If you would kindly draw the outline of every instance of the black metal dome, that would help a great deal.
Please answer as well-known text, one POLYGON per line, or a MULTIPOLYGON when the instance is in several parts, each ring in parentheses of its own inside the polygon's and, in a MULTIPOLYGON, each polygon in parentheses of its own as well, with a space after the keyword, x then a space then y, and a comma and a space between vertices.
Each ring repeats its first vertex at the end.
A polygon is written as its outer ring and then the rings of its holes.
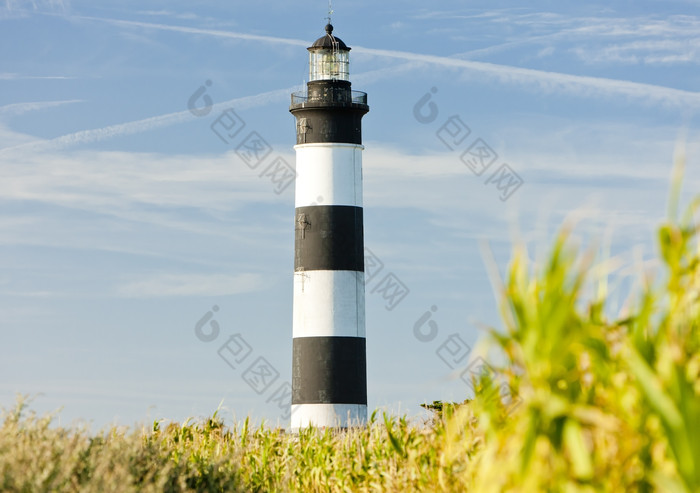
POLYGON ((325 49, 336 49, 345 51, 349 51, 351 48, 346 45, 341 39, 336 37, 332 35, 333 27, 330 23, 325 26, 326 35, 321 37, 316 40, 308 50, 325 49))

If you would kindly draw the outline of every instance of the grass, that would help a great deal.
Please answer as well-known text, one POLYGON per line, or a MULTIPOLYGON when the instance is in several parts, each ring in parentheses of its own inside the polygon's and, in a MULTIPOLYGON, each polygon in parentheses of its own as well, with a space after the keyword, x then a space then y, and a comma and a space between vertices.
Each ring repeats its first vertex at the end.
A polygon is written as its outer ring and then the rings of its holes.
POLYGON ((52 416, 36 416, 20 398, 15 408, 2 412, 0 431, 0 492, 89 492, 282 491, 321 492, 380 491, 566 492, 623 491, 687 493, 700 491, 700 249, 696 216, 700 198, 692 202, 682 217, 677 217, 680 177, 672 188, 668 220, 659 228, 658 243, 663 271, 656 282, 639 273, 641 286, 620 313, 609 315, 607 274, 600 274, 611 261, 574 246, 567 227, 559 234, 543 267, 532 266, 523 247, 516 248, 507 276, 500 289, 504 330, 490 330, 491 343, 502 352, 504 363, 498 370, 521 401, 515 409, 493 396, 498 386, 487 374, 476 380, 477 396, 461 405, 432 404, 437 414, 431 426, 415 427, 404 418, 373 414, 368 426, 344 431, 307 429, 296 435, 262 427, 250 429, 248 420, 229 429, 216 414, 203 421, 162 426, 157 422, 147 429, 112 428, 93 435, 83 429, 51 426, 52 416))

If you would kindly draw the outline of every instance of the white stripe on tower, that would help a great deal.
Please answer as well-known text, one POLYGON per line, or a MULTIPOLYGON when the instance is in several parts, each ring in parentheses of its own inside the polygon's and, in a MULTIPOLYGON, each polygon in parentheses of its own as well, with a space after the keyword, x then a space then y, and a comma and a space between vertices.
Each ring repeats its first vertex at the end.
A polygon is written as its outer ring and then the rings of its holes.
POLYGON ((295 272, 294 280, 293 329, 293 337, 317 337, 322 336, 365 337, 365 309, 364 272, 319 270, 317 271, 303 271, 295 272))
POLYGON ((325 35, 310 47, 310 79, 306 92, 292 95, 291 111, 297 122, 295 206, 295 255, 293 335, 292 430, 314 425, 320 427, 346 427, 367 422, 364 263, 362 188, 362 165, 361 118, 368 110, 366 94, 352 91, 348 75, 348 47, 332 34, 332 26, 327 25, 325 35))
POLYGON ((294 147, 296 154, 296 172, 302 179, 296 181, 295 194, 295 208, 322 204, 362 206, 362 145, 341 143, 315 143, 298 145, 294 147))

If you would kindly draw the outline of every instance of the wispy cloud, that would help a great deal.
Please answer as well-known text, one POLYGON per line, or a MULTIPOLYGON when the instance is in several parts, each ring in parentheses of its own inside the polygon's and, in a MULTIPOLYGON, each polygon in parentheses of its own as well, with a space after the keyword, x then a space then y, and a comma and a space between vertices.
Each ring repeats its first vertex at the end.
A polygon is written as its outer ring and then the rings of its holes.
POLYGON ((70 7, 70 2, 67 0, 5 0, 3 5, 0 5, 0 18, 5 17, 22 16, 29 12, 39 12, 66 13, 70 7))
POLYGON ((261 275, 252 273, 244 273, 236 275, 216 274, 209 275, 189 274, 160 274, 124 283, 116 288, 117 296, 131 298, 145 298, 183 296, 218 296, 231 295, 261 290, 266 286, 261 275))
MULTIPOLYGON (((643 15, 623 17, 617 17, 613 15, 580 16, 543 11, 534 11, 526 9, 505 9, 482 12, 473 15, 455 11, 436 11, 418 18, 431 19, 468 20, 474 28, 473 19, 478 19, 481 26, 485 23, 499 25, 517 26, 524 31, 512 31, 510 41, 517 39, 518 33, 538 33, 545 36, 560 35, 607 37, 636 37, 661 36, 674 37, 697 36, 700 19, 691 15, 643 15)), ((455 27, 445 27, 457 31, 464 28, 465 24, 455 26, 450 24, 455 27)), ((524 40, 536 39, 528 37, 524 40)))
POLYGON ((21 115, 28 112, 44 110, 44 109, 71 104, 84 102, 84 100, 60 100, 58 101, 48 101, 32 102, 16 103, 3 106, 0 106, 0 119, 4 117, 21 115))
MULTIPOLYGON (((2 162, 0 173, 0 245, 20 244, 110 251, 126 248, 122 253, 163 255, 150 242, 139 239, 130 245, 120 245, 113 236, 94 234, 105 224, 129 225, 150 234, 155 230, 166 236, 188 234, 216 243, 234 242, 241 247, 255 243, 261 238, 267 238, 270 230, 264 222, 241 220, 235 228, 222 228, 217 218, 231 221, 231 215, 253 204, 277 204, 291 200, 291 194, 281 197, 273 193, 270 183, 258 176, 259 172, 249 169, 232 151, 215 155, 174 155, 80 150, 41 154, 30 153, 2 162), (34 212, 21 206, 31 203, 39 207, 34 212), (88 218, 101 224, 98 229, 85 222, 88 218), (8 208, 7 204, 15 204, 20 209, 8 208)), ((292 148, 281 155, 289 162, 293 162, 292 148)))
POLYGON ((616 44, 594 48, 590 46, 584 48, 580 47, 572 50, 579 58, 587 63, 614 63, 637 64, 661 64, 665 65, 679 63, 700 63, 700 38, 680 40, 654 40, 638 41, 616 44))
POLYGON ((178 12, 167 10, 148 10, 138 11, 134 13, 146 16, 161 17, 167 17, 184 20, 213 20, 211 17, 203 18, 199 15, 191 12, 178 12))
POLYGON ((64 297, 66 294, 56 291, 19 291, 14 289, 12 290, 8 290, 6 291, 0 290, 0 295, 5 296, 19 297, 38 298, 49 298, 64 297))
POLYGON ((512 8, 487 11, 479 11, 473 10, 474 13, 465 13, 464 9, 458 10, 442 11, 434 9, 427 10, 417 14, 410 16, 415 19, 453 19, 457 18, 462 19, 502 18, 508 16, 508 13, 527 10, 526 6, 520 8, 512 8))
POLYGON ((509 26, 508 32, 498 44, 470 51, 456 56, 471 59, 503 52, 511 52, 527 45, 542 46, 546 49, 556 47, 559 53, 571 52, 587 64, 661 64, 665 65, 696 64, 700 62, 700 56, 697 47, 700 42, 700 18, 690 15, 642 15, 630 17, 617 17, 613 15, 579 16, 549 12, 533 12, 529 10, 506 9, 474 13, 455 11, 436 11, 420 16, 429 22, 444 19, 450 19, 431 32, 438 32, 452 40, 474 42, 475 33, 488 33, 505 25, 509 26))
POLYGON ((39 76, 29 75, 25 75, 14 73, 0 73, 0 80, 34 80, 32 79, 61 80, 74 79, 74 77, 58 75, 39 76))
MULTIPOLYGON (((244 203, 276 201, 280 198, 272 192, 268 183, 258 177, 258 173, 249 169, 232 151, 215 155, 167 155, 156 153, 137 153, 105 151, 76 151, 72 152, 41 154, 26 154, 3 163, 0 169, 0 196, 5 200, 31 201, 107 215, 121 215, 127 219, 149 218, 168 227, 168 220, 174 221, 173 227, 184 228, 179 216, 175 215, 169 219, 158 213, 158 207, 171 208, 199 208, 211 211, 231 211, 244 203), (135 211, 139 207, 146 210, 135 211)), ((290 148, 284 159, 292 159, 290 148)))

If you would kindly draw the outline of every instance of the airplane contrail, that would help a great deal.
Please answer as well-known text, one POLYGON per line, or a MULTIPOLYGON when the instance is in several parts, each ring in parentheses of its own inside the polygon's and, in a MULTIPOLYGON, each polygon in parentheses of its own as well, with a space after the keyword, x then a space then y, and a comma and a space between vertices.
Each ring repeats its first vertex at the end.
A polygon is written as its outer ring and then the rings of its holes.
POLYGON ((275 44, 286 44, 307 47, 308 41, 296 39, 251 34, 228 31, 197 28, 169 25, 165 24, 123 20, 86 16, 70 16, 73 18, 111 23, 111 24, 140 27, 163 30, 173 31, 191 34, 201 34, 210 36, 259 41, 275 44))
POLYGON ((684 108, 689 106, 700 107, 700 93, 650 84, 607 78, 575 75, 482 62, 464 60, 446 57, 420 54, 391 50, 383 50, 358 47, 353 47, 356 52, 421 62, 449 67, 469 69, 495 78, 502 82, 511 83, 534 84, 545 90, 569 92, 579 96, 588 96, 598 94, 610 96, 618 95, 654 101, 658 103, 684 108))

